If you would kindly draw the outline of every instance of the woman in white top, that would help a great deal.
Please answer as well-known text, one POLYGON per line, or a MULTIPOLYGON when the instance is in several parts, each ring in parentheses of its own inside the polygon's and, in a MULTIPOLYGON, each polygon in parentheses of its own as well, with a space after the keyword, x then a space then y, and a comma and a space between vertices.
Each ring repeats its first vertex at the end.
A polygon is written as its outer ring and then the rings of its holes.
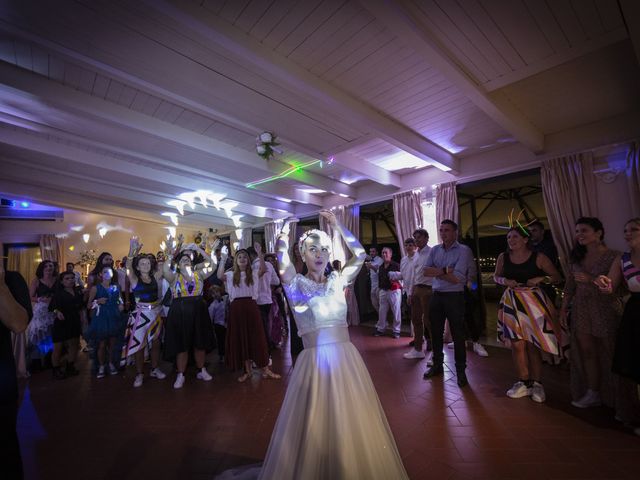
POLYGON ((266 338, 259 310, 256 301, 258 293, 258 283, 260 274, 266 271, 261 247, 257 242, 254 246, 260 260, 258 271, 253 271, 248 252, 243 249, 237 251, 234 259, 233 270, 225 272, 224 268, 228 254, 227 246, 222 247, 221 258, 218 267, 217 277, 224 282, 230 301, 228 326, 225 349, 225 364, 234 371, 243 368, 244 372, 237 380, 243 382, 250 378, 252 373, 252 363, 256 364, 262 371, 263 378, 280 378, 280 376, 271 371, 268 366, 269 357, 266 338))

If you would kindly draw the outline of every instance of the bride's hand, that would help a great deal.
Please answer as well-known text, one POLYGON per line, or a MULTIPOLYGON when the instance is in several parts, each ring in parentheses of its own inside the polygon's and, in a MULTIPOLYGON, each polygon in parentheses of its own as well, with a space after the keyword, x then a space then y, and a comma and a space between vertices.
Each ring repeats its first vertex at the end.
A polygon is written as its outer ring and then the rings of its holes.
POLYGON ((319 216, 320 215, 326 219, 328 223, 331 227, 335 227, 338 223, 337 219, 334 213, 328 210, 322 210, 319 212, 319 216))

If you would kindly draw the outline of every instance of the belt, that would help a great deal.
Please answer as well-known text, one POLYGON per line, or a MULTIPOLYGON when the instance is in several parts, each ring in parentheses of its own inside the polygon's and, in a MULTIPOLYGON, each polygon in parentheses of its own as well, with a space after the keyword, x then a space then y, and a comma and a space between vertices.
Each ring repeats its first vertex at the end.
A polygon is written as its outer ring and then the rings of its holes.
POLYGON ((432 286, 431 285, 421 284, 418 284, 414 285, 414 287, 418 287, 432 289, 432 286))

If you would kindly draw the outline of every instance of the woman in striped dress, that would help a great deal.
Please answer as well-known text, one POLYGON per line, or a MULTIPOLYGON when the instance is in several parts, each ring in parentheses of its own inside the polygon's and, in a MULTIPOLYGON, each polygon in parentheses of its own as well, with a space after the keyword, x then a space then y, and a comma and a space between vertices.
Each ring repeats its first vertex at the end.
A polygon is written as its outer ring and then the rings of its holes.
POLYGON ((546 396, 541 382, 542 350, 555 355, 559 354, 560 329, 556 319, 555 309, 540 286, 543 282, 557 283, 560 279, 560 274, 548 257, 541 253, 532 252, 529 247, 529 233, 526 228, 514 227, 509 230, 507 236, 508 249, 498 257, 494 278, 496 283, 507 287, 500 301, 498 309, 498 338, 511 346, 514 361, 519 380, 506 393, 511 398, 520 398, 528 395, 536 402, 545 402, 546 396))

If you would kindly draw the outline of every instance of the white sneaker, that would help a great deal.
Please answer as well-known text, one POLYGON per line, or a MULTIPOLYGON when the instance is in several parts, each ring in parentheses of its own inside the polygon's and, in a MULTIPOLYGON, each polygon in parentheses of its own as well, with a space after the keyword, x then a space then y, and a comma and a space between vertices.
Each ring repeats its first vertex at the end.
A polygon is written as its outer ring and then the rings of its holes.
POLYGON ((527 387, 524 382, 518 380, 506 393, 507 396, 514 399, 532 395, 532 388, 527 387))
POLYGON ((483 357, 488 357, 489 355, 484 346, 477 342, 473 342, 473 350, 478 356, 483 357))
POLYGON ((427 357, 427 364, 426 362, 427 367, 432 367, 433 365, 433 353, 431 352, 430 351, 427 357))
POLYGON ((404 359, 420 359, 425 358, 426 354, 422 351, 419 351, 415 349, 411 349, 410 351, 403 354, 404 359))
POLYGON ((583 408, 596 407, 601 405, 601 399, 598 391, 594 391, 589 389, 584 396, 580 399, 576 401, 571 402, 572 405, 578 408, 583 408))
POLYGON ((150 375, 152 378, 156 378, 161 380, 166 378, 166 374, 162 372, 159 368, 155 367, 157 368, 152 369, 150 373, 150 375))
POLYGON ((105 369, 104 365, 100 365, 97 374, 97 378, 100 379, 105 377, 105 369))
POLYGON ((109 363, 109 371, 110 375, 117 375, 118 373, 118 371, 115 366, 111 363, 109 363))
POLYGON ((546 396, 543 385, 541 383, 537 382, 534 381, 533 385, 531 390, 532 390, 531 396, 532 400, 538 403, 542 403, 546 400, 546 396))
POLYGON ((136 374, 135 381, 134 379, 133 387, 136 388, 143 386, 144 374, 140 373, 141 374, 136 374))
POLYGON ((183 373, 178 373, 175 381, 173 385, 173 388, 176 389, 181 389, 183 386, 185 382, 185 378, 183 373))
POLYGON ((272 358, 273 357, 269 356, 268 365, 270 368, 272 365, 272 358))
POLYGON ((213 378, 206 369, 204 366, 197 374, 197 379, 205 381, 211 381, 213 378))
POLYGON ((451 342, 447 344, 447 348, 450 349, 454 349, 454 342, 451 342))

